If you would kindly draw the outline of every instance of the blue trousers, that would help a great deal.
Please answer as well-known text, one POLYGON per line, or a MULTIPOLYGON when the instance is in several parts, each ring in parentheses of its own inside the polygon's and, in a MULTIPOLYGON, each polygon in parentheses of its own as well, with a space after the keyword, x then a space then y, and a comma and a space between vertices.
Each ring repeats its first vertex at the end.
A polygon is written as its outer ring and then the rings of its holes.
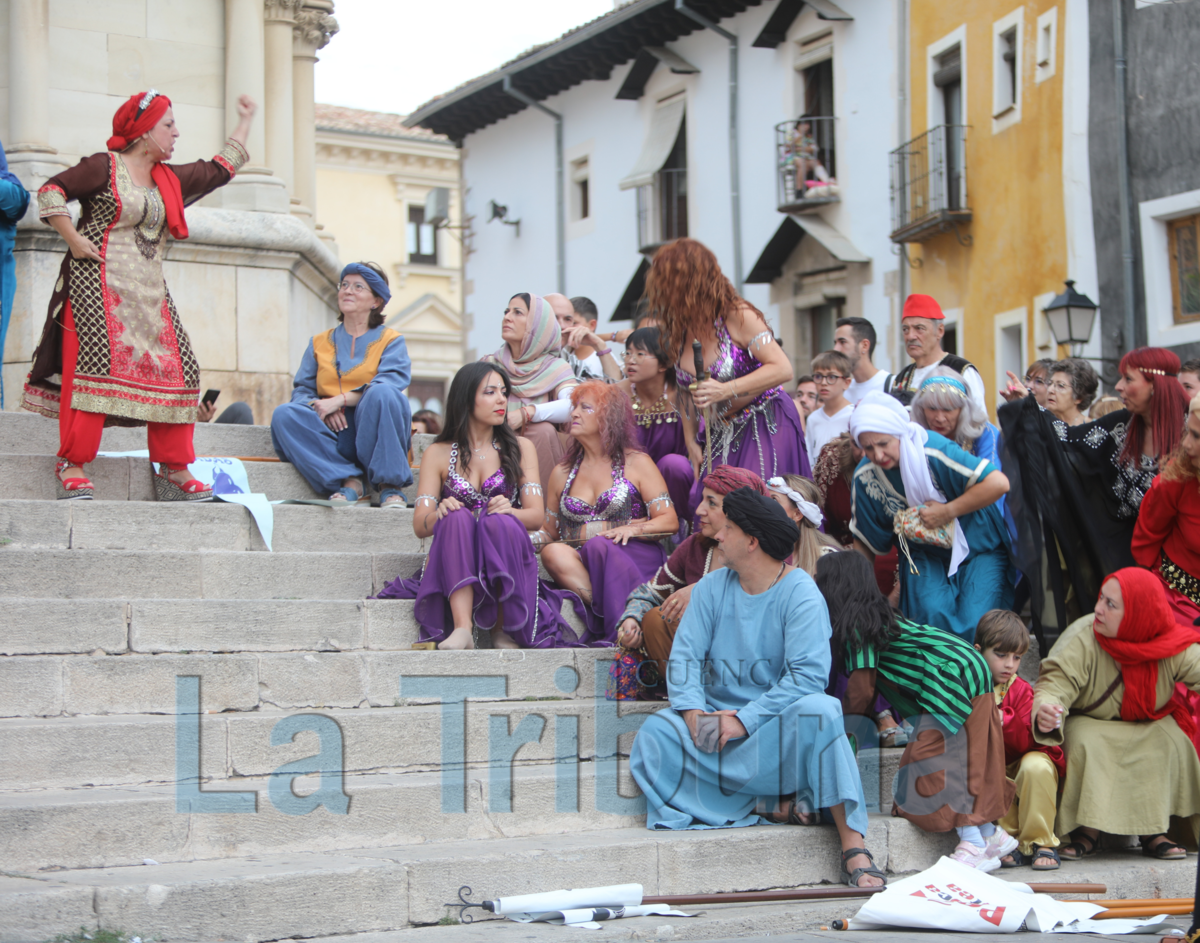
POLYGON ((291 402, 280 405, 273 412, 271 426, 273 445, 279 456, 292 463, 318 493, 328 495, 340 489, 348 477, 364 477, 378 490, 389 488, 399 489, 413 483, 413 477, 407 458, 411 435, 411 411, 405 392, 385 385, 372 385, 367 388, 357 406, 345 408, 347 427, 338 434, 330 430, 311 407, 301 403, 291 402))

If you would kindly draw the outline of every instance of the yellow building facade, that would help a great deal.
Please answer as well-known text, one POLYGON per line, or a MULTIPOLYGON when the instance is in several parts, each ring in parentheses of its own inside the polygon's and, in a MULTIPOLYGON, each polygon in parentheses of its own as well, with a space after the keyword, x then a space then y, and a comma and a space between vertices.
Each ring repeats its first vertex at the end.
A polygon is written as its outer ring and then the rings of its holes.
POLYGON ((459 154, 450 140, 419 128, 404 128, 398 115, 319 104, 316 108, 317 188, 320 226, 335 239, 341 262, 374 261, 387 272, 393 297, 385 310, 386 324, 404 334, 413 365, 413 380, 408 393, 413 410, 430 407, 441 414, 449 380, 463 363, 463 256, 459 154), (435 228, 424 220, 425 199, 435 187, 447 190, 448 225, 435 228))
POLYGON ((947 316, 947 349, 975 363, 985 382, 992 414, 1007 369, 1019 375, 1032 360, 1059 355, 1041 310, 1072 275, 1067 184, 1071 159, 1064 123, 1071 113, 1065 100, 1065 29, 1069 0, 956 0, 910 0, 908 37, 909 142, 892 155, 893 239, 906 242, 910 291, 936 297, 947 316))

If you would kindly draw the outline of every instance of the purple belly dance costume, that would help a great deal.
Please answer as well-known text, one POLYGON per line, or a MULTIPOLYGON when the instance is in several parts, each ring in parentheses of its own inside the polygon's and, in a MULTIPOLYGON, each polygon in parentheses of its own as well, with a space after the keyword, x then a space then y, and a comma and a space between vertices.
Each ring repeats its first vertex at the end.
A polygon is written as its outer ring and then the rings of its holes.
MULTIPOLYGON (((712 466, 728 464, 756 472, 764 481, 775 476, 795 473, 811 479, 811 470, 803 431, 796 406, 780 386, 762 392, 731 418, 721 420, 710 430, 702 425, 697 439, 703 447, 705 436, 712 436, 712 466)), ((730 336, 722 317, 715 324, 719 350, 709 370, 713 379, 728 382, 749 375, 761 366, 747 350, 737 345, 730 336)), ((702 479, 693 484, 688 512, 690 516, 699 504, 703 483, 702 479)), ((677 367, 677 381, 684 386, 694 382, 694 376, 677 367)))
MULTIPOLYGON (((595 647, 615 645, 618 625, 631 591, 649 579, 666 560, 666 554, 660 542, 634 538, 624 545, 620 545, 600 534, 586 540, 578 551, 589 574, 593 590, 593 601, 587 622, 589 631, 583 642, 595 647)), ((612 467, 612 486, 598 497, 594 506, 569 494, 582 460, 582 456, 572 467, 563 489, 559 511, 559 531, 562 538, 569 541, 586 537, 591 525, 601 523, 611 529, 648 516, 647 506, 635 485, 625 477, 623 462, 614 461, 612 467)), ((649 504, 668 503, 671 498, 665 493, 652 500, 649 504)))
MULTIPOLYGON (((420 641, 440 641, 454 629, 448 597, 465 586, 474 587, 473 622, 480 627, 495 628, 503 604, 503 630, 525 648, 569 647, 576 644, 575 635, 559 615, 539 603, 537 562, 530 536, 524 525, 511 514, 488 514, 485 510, 492 496, 503 495, 515 506, 519 506, 519 496, 501 468, 486 479, 478 490, 457 472, 458 446, 452 443, 448 471, 440 498, 454 497, 464 505, 434 524, 432 543, 422 569, 414 577, 394 579, 374 598, 415 599, 415 616, 420 627, 420 641)), ((439 502, 435 495, 420 495, 416 503, 439 502)))
MULTIPOLYGON (((669 494, 680 518, 681 524, 685 521, 691 490, 695 480, 692 464, 687 455, 684 432, 680 415, 665 393, 655 403, 643 403, 638 399, 635 387, 632 391, 633 409, 637 423, 639 443, 655 462, 666 483, 669 494)), ((682 530, 684 537, 688 531, 682 530)))

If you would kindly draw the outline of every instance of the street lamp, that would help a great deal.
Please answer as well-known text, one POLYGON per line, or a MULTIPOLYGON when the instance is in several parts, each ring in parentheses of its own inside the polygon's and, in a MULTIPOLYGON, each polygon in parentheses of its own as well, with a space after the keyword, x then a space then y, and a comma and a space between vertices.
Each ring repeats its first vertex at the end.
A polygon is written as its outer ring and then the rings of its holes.
POLYGON ((1081 356, 1083 348, 1090 339, 1099 306, 1084 295, 1075 290, 1073 280, 1066 280, 1066 292, 1055 297, 1043 310, 1047 318, 1052 335, 1057 345, 1069 345, 1073 357, 1081 356))

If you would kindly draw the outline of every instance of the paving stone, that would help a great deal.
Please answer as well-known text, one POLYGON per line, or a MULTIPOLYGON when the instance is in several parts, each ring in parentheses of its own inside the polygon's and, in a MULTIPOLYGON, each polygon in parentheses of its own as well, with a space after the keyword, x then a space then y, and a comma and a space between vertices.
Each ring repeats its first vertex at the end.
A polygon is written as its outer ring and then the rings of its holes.
MULTIPOLYGON (((355 508, 350 510, 300 505, 276 505, 274 509, 274 529, 272 545, 276 552, 296 552, 327 551, 385 553, 422 553, 421 541, 413 533, 413 511, 406 509, 355 508)), ((251 537, 251 549, 266 549, 255 527, 251 537)))
POLYGON ((362 657, 354 653, 291 652, 280 654, 265 654, 260 656, 259 675, 260 698, 263 703, 278 708, 351 708, 366 704, 367 696, 367 670, 362 657))
MULTIPOLYGON (((18 499, 56 501, 58 492, 54 471, 56 462, 55 449, 43 454, 22 454, 0 453, 0 493, 7 499, 18 499)), ((100 457, 87 466, 86 473, 94 485, 94 499, 108 501, 126 501, 130 499, 131 459, 100 457)))
POLYGON ((365 615, 362 600, 288 600, 168 599, 163 600, 139 600, 131 605, 130 647, 137 652, 224 651, 341 651, 363 648, 365 615))
MULTIPOLYGON (((194 429, 194 443, 197 455, 235 455, 276 457, 271 442, 269 426, 251 426, 211 423, 197 423, 194 429)), ((35 452, 53 456, 59 449, 59 432, 57 423, 32 413, 12 411, 0 413, 0 452, 35 452)), ((117 452, 142 450, 147 448, 146 429, 139 427, 112 427, 105 428, 101 441, 100 451, 117 452)))
POLYGON ((151 550, 186 551, 210 550, 243 551, 250 549, 250 533, 255 527, 247 510, 240 506, 218 502, 197 504, 148 502, 94 501, 61 502, 72 505, 70 546, 74 550, 151 550))
POLYGON ((26 500, 0 500, 0 544, 5 548, 31 548, 66 549, 70 546, 72 505, 86 502, 48 500, 44 501, 26 500))
POLYGON ((61 659, 56 657, 22 656, 0 658, 0 717, 57 715, 63 711, 63 673, 61 659))
POLYGON ((3 601, 2 629, 0 633, 0 655, 78 653, 100 650, 111 653, 124 652, 127 648, 126 602, 118 600, 9 599, 3 601))
POLYGON ((4 555, 4 566, 0 571, 0 597, 87 598, 93 599, 178 598, 198 598, 201 594, 200 562, 198 554, 180 552, 88 551, 87 555, 65 550, 14 550, 4 555))
POLYGON ((70 714, 176 713, 176 676, 199 676, 201 680, 200 696, 202 710, 250 710, 259 704, 258 666, 257 655, 180 655, 66 656, 62 658, 63 710, 70 714))
MULTIPOLYGON (((198 555, 203 577, 204 597, 212 599, 362 599, 372 594, 371 555, 358 553, 237 554, 212 552, 198 555)), ((155 596, 165 596, 165 585, 155 596)))
POLYGON ((79 927, 95 930, 99 927, 93 907, 94 891, 89 887, 28 878, 14 878, 0 875, 0 943, 30 943, 46 939, 58 932, 77 931, 79 927), (62 928, 56 932, 47 928, 62 928))

